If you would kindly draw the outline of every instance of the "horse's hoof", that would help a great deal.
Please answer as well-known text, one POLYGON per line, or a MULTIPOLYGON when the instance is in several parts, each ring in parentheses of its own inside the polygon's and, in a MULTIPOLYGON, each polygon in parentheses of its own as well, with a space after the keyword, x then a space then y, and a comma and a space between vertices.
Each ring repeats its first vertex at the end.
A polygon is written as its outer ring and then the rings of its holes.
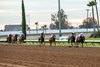
POLYGON ((39 47, 42 47, 40 44, 39 47))
POLYGON ((73 46, 68 46, 71 48, 73 46))
POLYGON ((77 48, 80 46, 75 46, 77 48))
POLYGON ((53 45, 48 46, 51 47, 53 45))

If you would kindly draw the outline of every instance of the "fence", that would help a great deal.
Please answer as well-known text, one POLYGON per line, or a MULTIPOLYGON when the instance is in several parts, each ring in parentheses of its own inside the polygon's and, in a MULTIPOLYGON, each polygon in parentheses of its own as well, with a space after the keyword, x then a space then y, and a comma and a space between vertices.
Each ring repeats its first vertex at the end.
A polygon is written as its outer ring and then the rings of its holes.
MULTIPOLYGON (((84 45, 84 46, 88 46, 87 47, 89 46, 92 47, 90 46, 95 47, 100 47, 100 40, 85 40, 84 45)), ((70 45, 70 42, 69 44, 67 40, 56 40, 56 44, 59 46, 66 46, 70 45)), ((39 40, 25 40, 24 42, 26 43, 23 43, 27 45, 28 44, 30 45, 30 44, 34 45, 37 44, 41 44, 37 41, 39 40), (28 42, 28 43, 27 43, 27 42, 28 42)), ((3 40, 0 40, 0 43, 3 44, 8 44, 6 40, 5 39, 1 39, 3 40)), ((47 44, 45 45, 49 44, 49 41, 47 40, 46 39, 44 44, 47 44)), ((17 44, 19 44, 18 42, 17 44)))

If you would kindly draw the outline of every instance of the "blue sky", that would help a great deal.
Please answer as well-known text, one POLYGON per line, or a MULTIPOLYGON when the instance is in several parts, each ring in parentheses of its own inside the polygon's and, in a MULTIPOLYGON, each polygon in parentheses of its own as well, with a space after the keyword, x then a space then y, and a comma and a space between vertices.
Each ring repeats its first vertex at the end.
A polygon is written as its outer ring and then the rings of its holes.
MULTIPOLYGON (((39 22, 40 27, 41 26, 45 24, 49 25, 51 22, 51 14, 53 14, 57 12, 58 10, 58 0, 24 0, 25 4, 26 14, 27 23, 28 25, 30 21, 30 26, 31 28, 35 28, 35 22, 39 22)), ((21 0, 0 0, 0 29, 3 29, 3 26, 9 24, 21 24, 21 0)), ((86 18, 86 10, 87 8, 91 9, 85 5, 90 1, 92 0, 61 0, 61 8, 64 9, 64 10, 68 16, 69 23, 70 21, 72 25, 77 26, 81 24, 82 24, 83 19, 86 18)), ((98 8, 100 8, 100 2, 99 0, 97 0, 98 2, 98 8)), ((100 13, 100 9, 99 10, 99 15, 100 13)))

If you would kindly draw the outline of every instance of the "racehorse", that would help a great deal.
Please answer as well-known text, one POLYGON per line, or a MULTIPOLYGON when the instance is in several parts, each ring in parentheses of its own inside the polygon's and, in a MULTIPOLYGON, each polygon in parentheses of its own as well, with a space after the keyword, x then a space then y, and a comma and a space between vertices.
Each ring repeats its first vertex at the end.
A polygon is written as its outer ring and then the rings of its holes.
POLYGON ((17 41, 17 39, 18 35, 16 34, 14 35, 13 35, 11 39, 12 41, 12 43, 16 43, 17 41))
POLYGON ((71 34, 73 35, 68 38, 68 43, 71 43, 71 46, 76 45, 77 45, 78 48, 79 44, 81 44, 83 48, 83 44, 85 40, 85 35, 84 37, 83 33, 82 33, 80 34, 76 37, 75 38, 74 34, 71 34))
POLYGON ((85 40, 85 36, 82 34, 80 34, 76 39, 77 45, 81 44, 83 48, 83 44, 85 40))
POLYGON ((44 33, 41 33, 40 37, 38 39, 38 43, 39 41, 41 45, 42 44, 44 43, 44 33))
POLYGON ((24 43, 24 35, 22 34, 19 38, 20 45, 23 41, 24 43))
POLYGON ((12 42, 12 35, 10 33, 7 38, 7 42, 10 43, 12 42))
POLYGON ((70 42, 72 47, 73 46, 75 45, 75 33, 72 33, 72 36, 69 36, 68 41, 69 44, 70 42))
POLYGON ((56 47, 55 38, 54 37, 50 37, 49 40, 50 45, 51 47, 53 42, 54 43, 56 47))
POLYGON ((43 37, 39 37, 38 39, 38 43, 39 41, 41 45, 42 44, 44 43, 44 38, 43 37))

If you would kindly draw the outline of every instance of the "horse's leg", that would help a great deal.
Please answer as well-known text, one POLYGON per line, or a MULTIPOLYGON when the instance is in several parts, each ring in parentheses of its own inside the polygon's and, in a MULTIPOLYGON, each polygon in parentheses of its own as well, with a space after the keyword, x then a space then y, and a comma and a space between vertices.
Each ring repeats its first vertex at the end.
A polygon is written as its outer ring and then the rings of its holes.
POLYGON ((43 41, 43 45, 45 46, 45 41, 43 41))
POLYGON ((79 47, 79 42, 76 41, 75 43, 75 47, 79 47))
POLYGON ((75 46, 78 47, 79 47, 79 43, 77 42, 75 42, 75 46))
POLYGON ((69 48, 72 44, 71 41, 69 41, 68 44, 69 48))
POLYGON ((73 46, 76 46, 76 44, 77 43, 73 42, 73 46))
POLYGON ((73 45, 76 46, 76 42, 75 41, 73 45))
POLYGON ((78 46, 82 45, 80 44, 82 43, 78 42, 78 46))
POLYGON ((49 41, 50 47, 52 46, 52 42, 50 37, 49 41))
POLYGON ((56 42, 54 37, 53 41, 55 46, 56 46, 56 42))
POLYGON ((71 41, 71 46, 73 46, 73 43, 71 41))
POLYGON ((83 48, 83 42, 81 43, 82 45, 83 48))
POLYGON ((70 42, 70 43, 69 47, 73 47, 73 42, 70 42))
POLYGON ((43 40, 42 42, 41 40, 41 46, 44 46, 45 45, 43 40))
POLYGON ((56 42, 54 40, 54 44, 56 47, 56 42))
POLYGON ((42 45, 45 46, 44 38, 42 38, 42 45))
POLYGON ((21 46, 21 41, 19 41, 19 42, 21 46))
POLYGON ((17 37, 15 43, 17 44, 17 37))
POLYGON ((40 48, 42 46, 43 42, 41 40, 40 43, 40 48))
POLYGON ((49 40, 50 46, 51 48, 52 45, 52 40, 51 39, 49 40))
POLYGON ((8 42, 9 42, 9 46, 12 42, 12 38, 10 36, 8 42))
POLYGON ((8 36, 7 40, 7 44, 8 42, 10 46, 10 38, 8 36))
POLYGON ((73 42, 73 46, 75 46, 75 42, 73 42))

